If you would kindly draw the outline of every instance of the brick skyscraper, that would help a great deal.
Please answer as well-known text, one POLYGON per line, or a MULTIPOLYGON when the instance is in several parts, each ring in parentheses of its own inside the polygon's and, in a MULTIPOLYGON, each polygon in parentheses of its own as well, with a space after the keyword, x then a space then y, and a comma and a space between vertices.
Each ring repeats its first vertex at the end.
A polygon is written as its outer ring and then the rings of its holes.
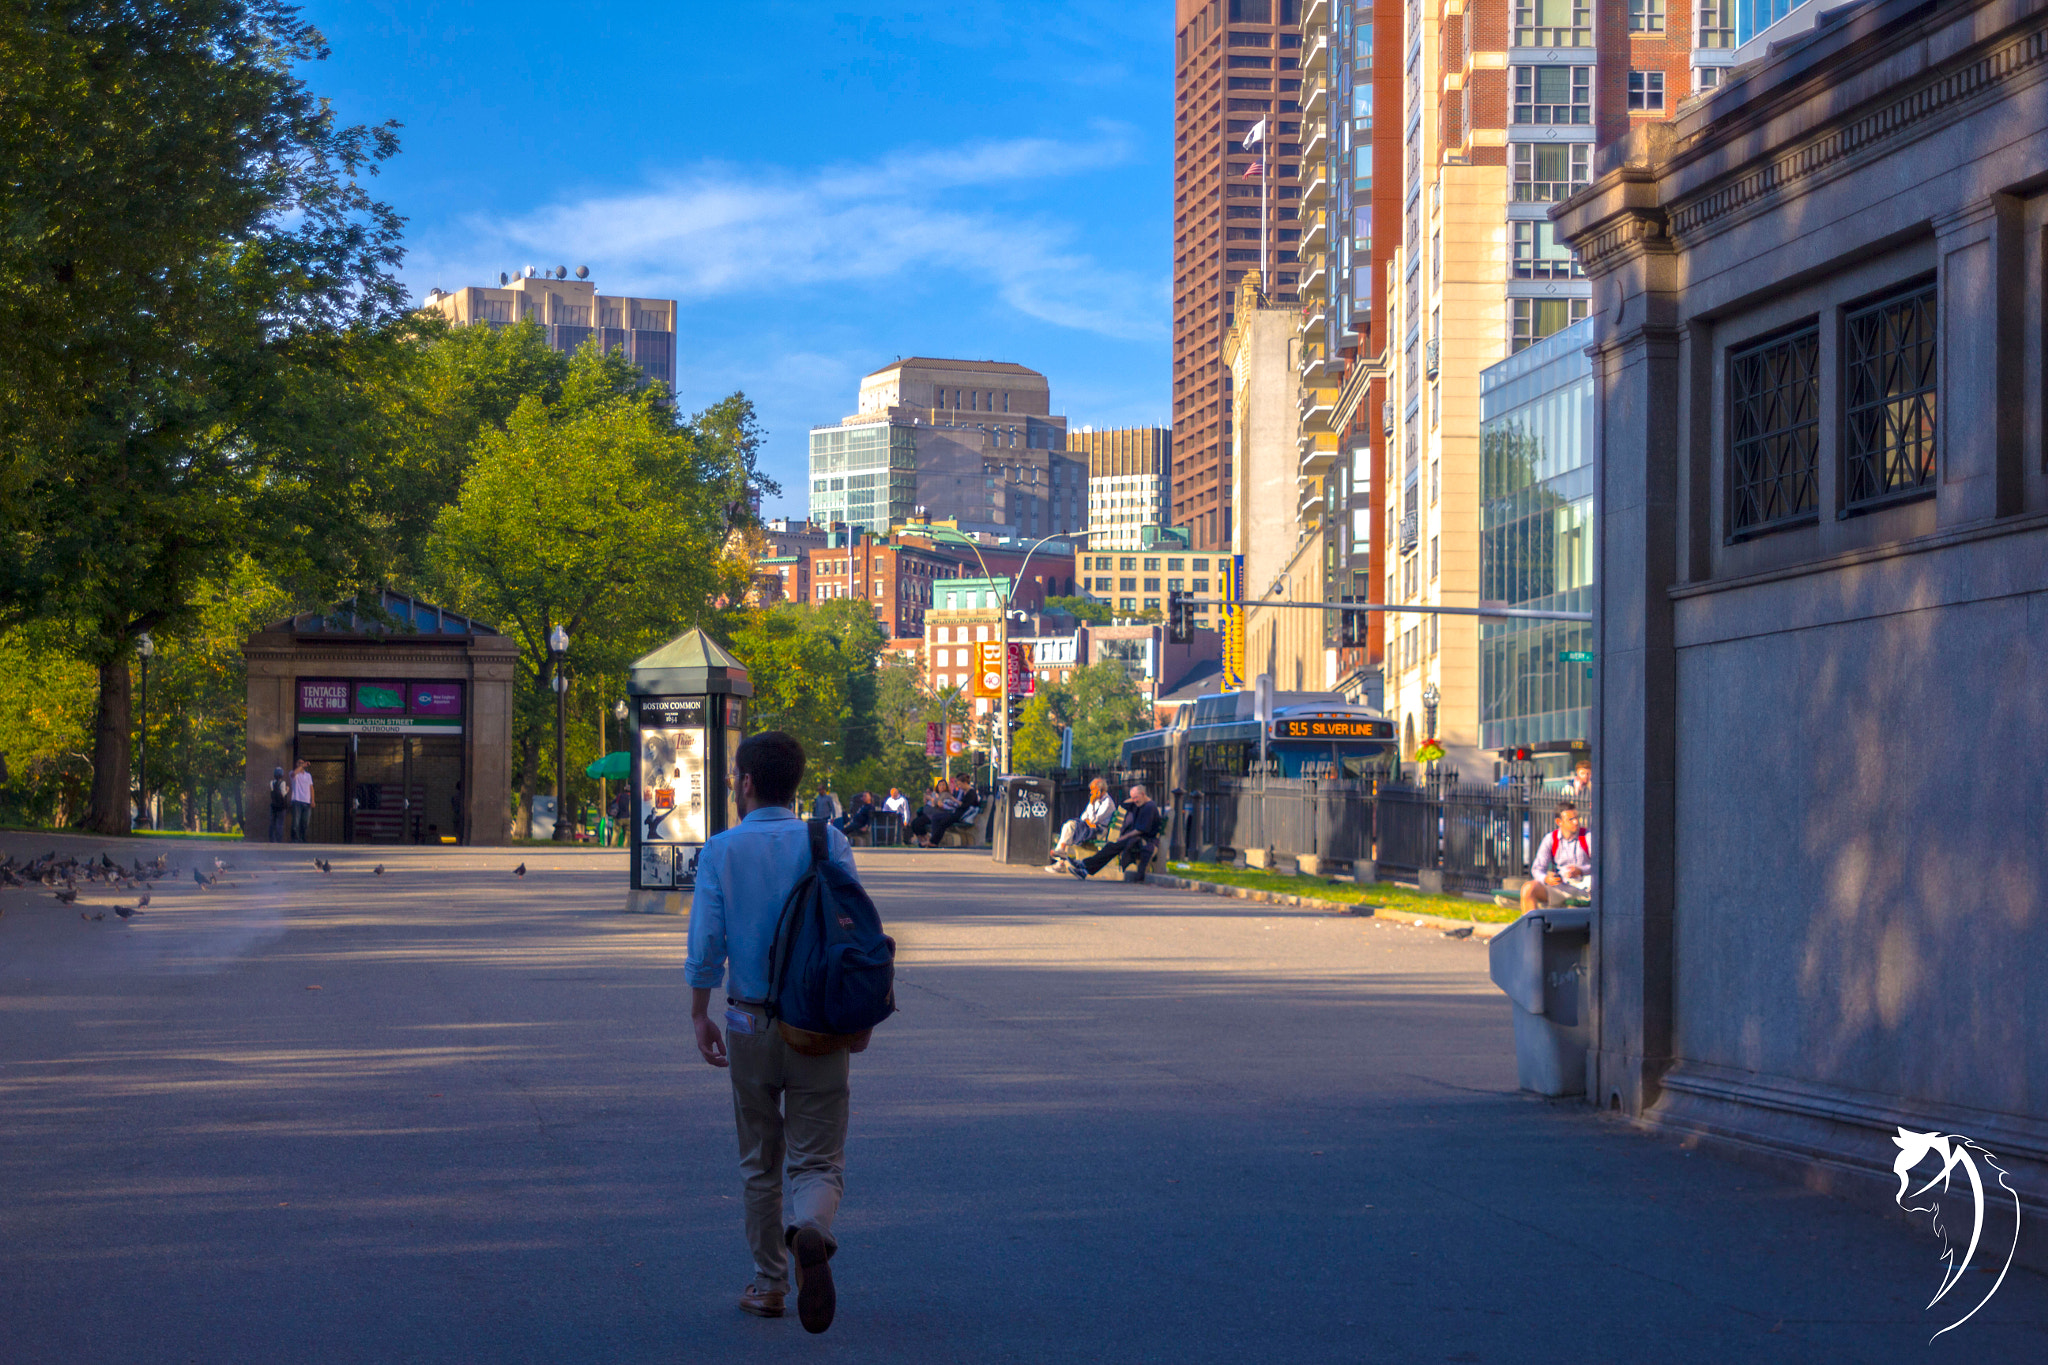
POLYGON ((1268 291, 1275 302, 1294 303, 1300 223, 1301 0, 1176 0, 1176 97, 1173 484, 1175 520, 1191 529, 1196 550, 1215 550, 1229 546, 1231 398, 1221 354, 1224 335, 1233 322, 1233 292, 1246 272, 1259 269, 1262 179, 1246 174, 1260 156, 1241 150, 1244 137, 1262 117, 1267 120, 1264 162, 1271 179, 1268 195, 1272 283, 1268 291))

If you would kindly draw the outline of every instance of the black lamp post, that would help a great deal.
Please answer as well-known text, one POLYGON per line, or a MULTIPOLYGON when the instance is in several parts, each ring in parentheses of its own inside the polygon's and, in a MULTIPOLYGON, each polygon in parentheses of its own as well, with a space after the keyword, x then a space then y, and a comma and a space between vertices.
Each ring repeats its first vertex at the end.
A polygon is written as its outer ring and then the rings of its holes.
POLYGON ((136 649, 141 665, 141 714, 138 730, 137 777, 138 796, 137 807, 139 825, 145 828, 151 827, 146 769, 149 665, 155 651, 152 637, 145 631, 136 638, 136 649))
POLYGON ((558 624, 550 629, 548 641, 554 687, 557 697, 555 733, 556 807, 552 838, 557 842, 567 839, 567 794, 568 782, 565 763, 566 695, 565 658, 570 642, 566 630, 558 624))

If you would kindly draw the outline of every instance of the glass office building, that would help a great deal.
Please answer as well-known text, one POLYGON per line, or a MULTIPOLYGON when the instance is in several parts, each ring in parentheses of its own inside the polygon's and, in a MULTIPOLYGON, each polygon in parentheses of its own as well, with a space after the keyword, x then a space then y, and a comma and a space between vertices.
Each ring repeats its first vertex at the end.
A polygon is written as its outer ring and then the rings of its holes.
POLYGON ((810 520, 825 525, 840 523, 886 534, 893 524, 910 519, 916 503, 917 463, 915 429, 887 422, 813 429, 810 434, 810 520))
MULTIPOLYGON (((1593 340, 1593 319, 1563 329, 1481 372, 1481 596, 1487 603, 1534 609, 1589 611, 1593 609, 1594 380, 1584 348, 1593 340)), ((1481 747, 1486 749, 1590 739, 1594 662, 1564 661, 1563 653, 1593 651, 1593 628, 1589 623, 1481 620, 1481 747)))

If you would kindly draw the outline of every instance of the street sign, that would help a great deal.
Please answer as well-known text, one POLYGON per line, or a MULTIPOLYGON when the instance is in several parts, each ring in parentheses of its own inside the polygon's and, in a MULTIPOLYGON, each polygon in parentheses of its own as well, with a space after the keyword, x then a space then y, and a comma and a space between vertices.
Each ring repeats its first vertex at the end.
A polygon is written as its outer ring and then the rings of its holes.
POLYGON ((1565 651, 1560 653, 1559 657, 1562 662, 1583 663, 1593 661, 1596 657, 1594 653, 1589 651, 1565 651))

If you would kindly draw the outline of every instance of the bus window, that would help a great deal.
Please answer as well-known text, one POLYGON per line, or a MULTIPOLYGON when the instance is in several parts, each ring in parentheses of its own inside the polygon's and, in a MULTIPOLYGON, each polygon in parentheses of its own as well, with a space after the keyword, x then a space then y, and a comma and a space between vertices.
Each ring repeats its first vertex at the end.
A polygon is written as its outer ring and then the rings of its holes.
POLYGON ((1288 744, 1273 744, 1269 750, 1269 756, 1276 764, 1278 777, 1328 779, 1336 776, 1337 769, 1331 746, 1327 744, 1288 744))
POLYGON ((1385 752, 1356 753, 1340 751, 1339 767, 1342 779, 1358 781, 1373 779, 1385 773, 1388 767, 1385 752))

